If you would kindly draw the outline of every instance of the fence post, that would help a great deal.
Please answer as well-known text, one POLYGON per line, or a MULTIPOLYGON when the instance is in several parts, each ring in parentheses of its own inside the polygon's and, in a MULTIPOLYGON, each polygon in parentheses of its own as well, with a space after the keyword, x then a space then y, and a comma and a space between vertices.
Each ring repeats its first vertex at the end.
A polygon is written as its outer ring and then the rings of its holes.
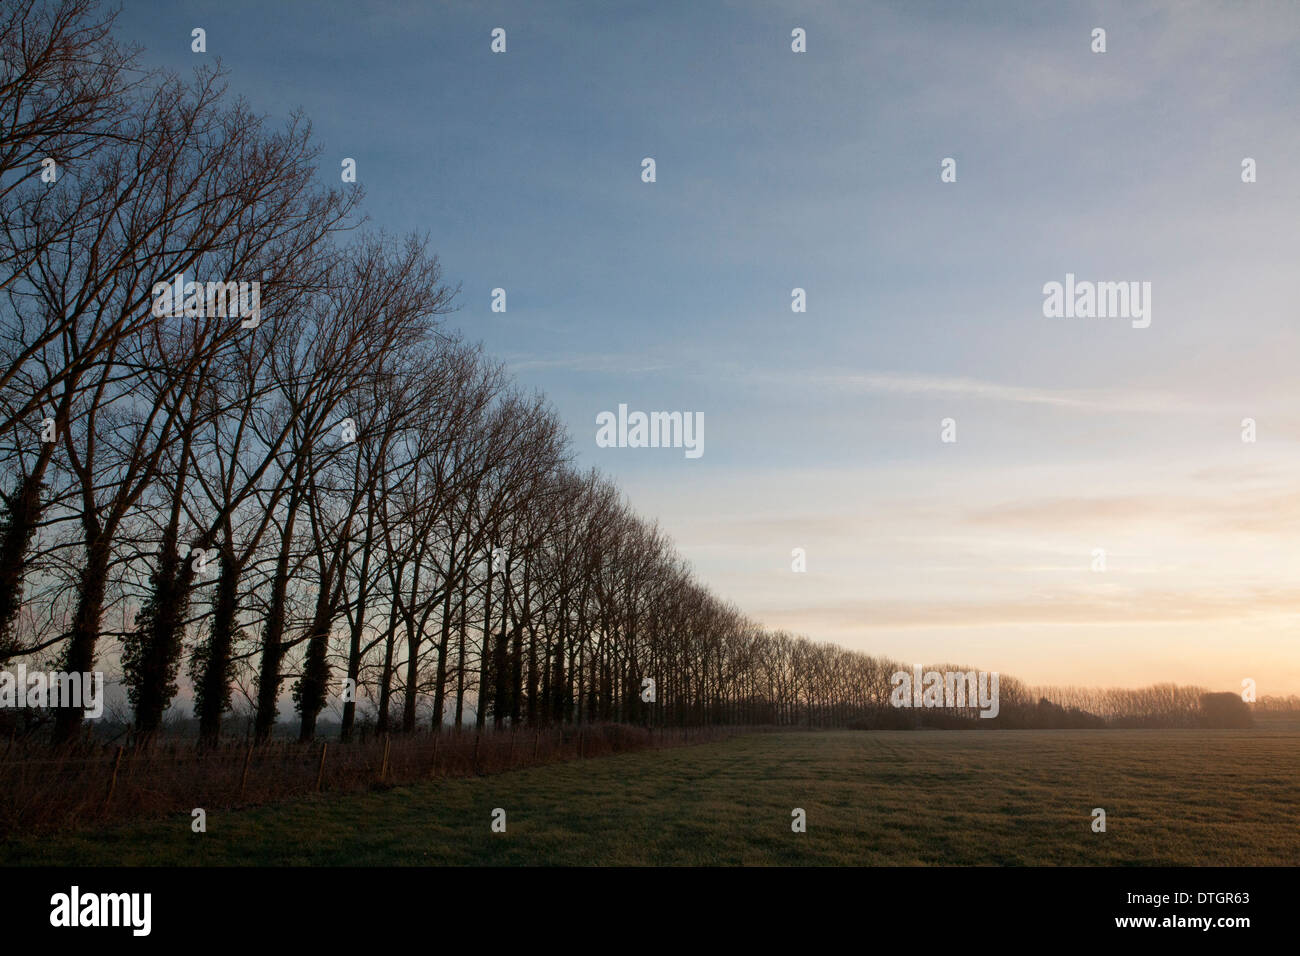
POLYGON ((328 743, 323 741, 318 770, 318 775, 316 783, 316 791, 320 792, 322 788, 323 775, 325 764, 328 743))
POLYGON ((475 773, 478 773, 478 764, 479 750, 481 738, 481 732, 476 734, 475 742, 472 761, 472 768, 475 773))
POLYGON ((535 742, 533 756, 533 762, 536 763, 538 758, 538 754, 540 742, 540 731, 535 732, 535 742))
POLYGON ((385 782, 387 775, 389 759, 389 754, 391 743, 391 739, 390 735, 386 733, 384 739, 384 747, 380 773, 380 783, 385 782))
POLYGON ((432 755, 429 771, 430 776, 436 775, 436 765, 441 734, 435 734, 434 739, 432 755))
POLYGON ((239 794, 239 799, 243 800, 245 789, 248 772, 254 745, 250 742, 246 755, 242 770, 239 794))
POLYGON ((117 775, 123 752, 123 748, 120 744, 117 748, 109 786, 104 805, 104 810, 107 811, 115 790, 117 775))

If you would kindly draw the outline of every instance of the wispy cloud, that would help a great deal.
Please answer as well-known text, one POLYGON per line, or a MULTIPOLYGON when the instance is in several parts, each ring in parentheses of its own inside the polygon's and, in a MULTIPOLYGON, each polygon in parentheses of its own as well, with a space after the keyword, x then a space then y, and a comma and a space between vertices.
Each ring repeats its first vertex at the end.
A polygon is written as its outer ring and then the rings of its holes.
POLYGON ((1120 523, 1128 525, 1157 522, 1181 528, 1215 532, 1282 535, 1293 535, 1300 532, 1300 499, 1290 491, 1235 497, 1216 497, 1163 494, 1078 497, 1051 497, 1028 501, 1011 502, 970 511, 965 518, 969 523, 1000 528, 1023 527, 1062 530, 1096 529, 1099 525, 1120 523))
POLYGON ((1200 410, 1200 404, 1187 397, 1161 391, 1122 389, 1056 389, 1038 386, 1011 385, 971 378, 884 372, 859 372, 837 369, 806 369, 802 370, 759 370, 748 372, 747 377, 757 384, 765 386, 806 386, 843 392, 958 397, 1025 404, 1044 405, 1084 410, 1169 412, 1200 410))
POLYGON ((802 388, 833 393, 874 394, 969 398, 997 402, 1048 406, 1086 411, 1195 412, 1220 409, 1185 395, 1154 389, 1062 389, 1040 386, 1010 384, 965 377, 882 371, 860 371, 831 367, 780 369, 712 365, 706 369, 696 364, 654 359, 631 353, 601 353, 552 356, 519 356, 507 359, 511 370, 545 369, 598 374, 639 374, 671 371, 684 377, 721 381, 761 390, 802 388))
POLYGON ((676 367, 671 363, 648 360, 642 356, 615 353, 611 354, 575 354, 545 357, 537 356, 513 356, 506 359, 507 366, 513 372, 529 370, 550 370, 586 373, 636 374, 665 371, 676 367))
POLYGON ((806 623, 837 629, 965 628, 1026 625, 1105 626, 1218 621, 1300 615, 1300 589, 1273 588, 1211 591, 1199 590, 1112 589, 1104 592, 1025 595, 1015 600, 940 602, 917 600, 862 600, 784 609, 779 612, 759 615, 772 625, 806 623))

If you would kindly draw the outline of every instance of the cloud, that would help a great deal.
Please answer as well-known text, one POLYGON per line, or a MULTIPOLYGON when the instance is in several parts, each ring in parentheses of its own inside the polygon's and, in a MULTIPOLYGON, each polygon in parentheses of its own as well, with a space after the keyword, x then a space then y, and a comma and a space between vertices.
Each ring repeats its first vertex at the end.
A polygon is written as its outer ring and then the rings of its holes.
POLYGON ((605 354, 573 354, 550 357, 517 356, 506 359, 508 368, 513 372, 541 369, 591 373, 635 374, 673 370, 676 366, 671 363, 649 360, 642 356, 624 353, 609 353, 605 354))
POLYGON ((1197 590, 1116 589, 1094 593, 1029 594, 1014 600, 943 602, 924 600, 859 600, 805 607, 792 607, 756 615, 770 625, 803 629, 866 630, 918 628, 973 628, 1034 625, 1071 627, 1195 623, 1300 615, 1300 588, 1259 588, 1215 591, 1197 590))
POLYGON ((792 369, 765 369, 732 365, 706 368, 655 359, 632 353, 599 353, 540 357, 518 356, 507 360, 511 370, 545 369, 589 373, 634 374, 674 371, 689 377, 738 383, 762 390, 774 389, 809 388, 839 393, 931 396, 945 398, 957 397, 1018 404, 1050 406, 1084 411, 1179 412, 1219 411, 1219 405, 1205 405, 1185 395, 1156 390, 1126 389, 1065 389, 1007 384, 966 377, 937 376, 920 373, 857 371, 831 367, 792 369))
POLYGON ((1189 398, 1165 392, 1115 389, 1056 389, 1032 386, 1010 385, 970 378, 882 372, 858 372, 834 369, 804 369, 806 370, 752 371, 746 377, 763 386, 807 386, 857 393, 928 395, 939 397, 961 397, 995 401, 1101 411, 1192 411, 1198 408, 1189 398))
POLYGON ((1155 522, 1172 524, 1185 531, 1291 535, 1300 532, 1300 498, 1288 490, 1268 494, 1254 493, 1228 497, 1216 497, 1162 494, 1140 494, 1097 497, 1053 497, 1025 502, 1010 502, 968 512, 965 519, 968 523, 1004 528, 1019 527, 1065 529, 1094 529, 1101 523, 1141 524, 1155 522))

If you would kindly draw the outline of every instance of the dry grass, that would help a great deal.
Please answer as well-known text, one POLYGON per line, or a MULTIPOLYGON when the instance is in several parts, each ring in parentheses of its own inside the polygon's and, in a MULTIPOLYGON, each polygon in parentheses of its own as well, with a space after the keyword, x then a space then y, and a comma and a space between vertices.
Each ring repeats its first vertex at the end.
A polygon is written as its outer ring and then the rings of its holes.
POLYGON ((448 777, 392 789, 304 797, 272 805, 208 814, 207 833, 192 833, 188 814, 120 826, 0 841, 0 863, 75 865, 317 866, 396 865, 1101 865, 1294 865, 1300 858, 1299 732, 1291 731, 1189 731, 817 732, 746 734, 715 743, 621 754, 583 763, 571 760, 490 776, 448 777), (495 807, 508 811, 508 832, 496 833, 489 827, 495 807), (807 833, 791 832, 791 809, 807 810, 807 833), (1091 831, 1093 807, 1107 809, 1108 832, 1091 831))
POLYGON ((329 741, 307 744, 275 740, 257 747, 232 742, 204 751, 191 742, 157 742, 149 748, 85 745, 60 752, 10 741, 0 760, 0 835, 67 830, 189 811, 193 807, 219 809, 266 803, 315 792, 351 792, 409 784, 436 777, 466 777, 605 755, 721 739, 737 731, 725 728, 649 729, 616 724, 599 724, 541 730, 423 733, 347 742, 329 741))

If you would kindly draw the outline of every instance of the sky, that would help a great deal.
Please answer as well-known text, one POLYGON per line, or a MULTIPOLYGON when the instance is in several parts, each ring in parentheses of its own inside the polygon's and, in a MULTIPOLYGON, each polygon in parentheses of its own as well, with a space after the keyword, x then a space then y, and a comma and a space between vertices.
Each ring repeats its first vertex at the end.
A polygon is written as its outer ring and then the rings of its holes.
POLYGON ((1300 694, 1300 404, 1296 400, 1300 327, 1294 283, 1300 246, 1300 6, 1286 3, 828 3, 158 2, 125 0, 118 33, 145 45, 144 63, 184 71, 221 59, 232 91, 275 120, 301 107, 322 146, 321 177, 337 183, 343 157, 355 159, 371 227, 426 235, 460 294, 451 324, 508 364, 520 385, 547 393, 571 432, 576 462, 609 473, 641 514, 660 523, 708 586, 763 624, 913 663, 960 662, 1039 684, 1141 685, 1168 680, 1236 691, 1250 677, 1261 694, 1300 694), (619 408, 703 413, 704 454, 688 459, 680 449, 597 447, 596 415, 619 408), (1044 284, 1081 280, 1151 283, 1149 328, 1115 317, 1045 318, 1044 284), (207 53, 191 52, 193 28, 206 30, 207 53), (492 289, 506 289, 506 312, 492 312, 492 289), (792 312, 792 289, 805 289, 807 312, 792 312), (956 160, 956 182, 941 182, 943 159, 956 160), (494 28, 506 30, 506 52, 490 50, 494 28), (791 51, 793 29, 806 30, 806 52, 791 51), (807 571, 792 571, 793 548, 805 549, 807 571), (1092 52, 1094 28, 1106 30, 1106 52, 1092 52), (1255 159, 1257 181, 1242 182, 1244 158, 1255 159), (642 181, 643 158, 655 159, 655 183, 642 181))

